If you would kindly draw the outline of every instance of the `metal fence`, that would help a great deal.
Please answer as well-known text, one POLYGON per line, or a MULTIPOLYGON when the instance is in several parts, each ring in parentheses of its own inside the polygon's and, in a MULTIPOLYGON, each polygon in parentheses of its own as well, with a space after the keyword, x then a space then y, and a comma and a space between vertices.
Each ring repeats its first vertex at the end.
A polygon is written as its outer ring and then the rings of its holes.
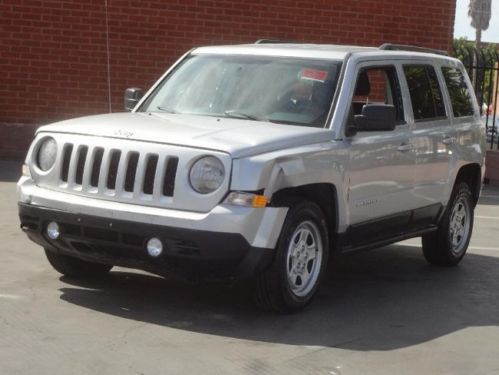
POLYGON ((499 82, 499 50, 492 47, 477 49, 471 46, 462 46, 454 47, 454 56, 462 61, 472 81, 479 105, 481 115, 486 126, 488 146, 492 149, 499 148, 499 110, 498 106, 499 82))

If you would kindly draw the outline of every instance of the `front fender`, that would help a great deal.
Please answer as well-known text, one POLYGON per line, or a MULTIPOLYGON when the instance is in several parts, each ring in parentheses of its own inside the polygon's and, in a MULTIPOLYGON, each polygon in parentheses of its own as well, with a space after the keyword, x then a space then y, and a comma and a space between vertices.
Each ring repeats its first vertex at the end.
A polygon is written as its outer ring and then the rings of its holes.
POLYGON ((345 166, 348 160, 348 156, 346 150, 341 142, 328 142, 272 152, 235 160, 233 162, 233 170, 231 184, 231 191, 260 191, 271 200, 274 193, 283 189, 313 184, 322 183, 334 185, 338 199, 337 205, 339 222, 338 227, 339 231, 345 227, 346 216, 346 185, 344 180, 345 166))

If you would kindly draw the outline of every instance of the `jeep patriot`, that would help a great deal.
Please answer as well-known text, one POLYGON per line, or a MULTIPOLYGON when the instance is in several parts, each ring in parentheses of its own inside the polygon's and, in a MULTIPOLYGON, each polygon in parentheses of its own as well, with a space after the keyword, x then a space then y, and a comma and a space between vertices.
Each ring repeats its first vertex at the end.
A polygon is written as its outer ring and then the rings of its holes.
POLYGON ((17 188, 21 227, 31 239, 42 246, 51 265, 59 272, 70 277, 94 277, 105 274, 115 265, 140 269, 160 275, 174 275, 189 280, 253 280, 255 301, 261 307, 278 311, 294 311, 307 305, 315 294, 332 256, 381 246, 412 237, 422 237, 422 253, 429 263, 439 266, 456 266, 466 253, 473 227, 473 213, 479 197, 483 177, 485 132, 470 80, 461 62, 436 50, 385 44, 381 48, 261 42, 252 45, 195 47, 174 64, 145 95, 135 87, 125 92, 125 106, 130 112, 83 117, 40 127, 29 150, 17 188))

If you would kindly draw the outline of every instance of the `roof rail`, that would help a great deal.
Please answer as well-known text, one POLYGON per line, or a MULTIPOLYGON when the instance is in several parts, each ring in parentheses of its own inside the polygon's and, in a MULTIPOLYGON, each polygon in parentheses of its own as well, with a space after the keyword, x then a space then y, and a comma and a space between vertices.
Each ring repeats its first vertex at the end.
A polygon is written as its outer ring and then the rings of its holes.
POLYGON ((287 40, 271 39, 260 39, 254 42, 256 43, 253 44, 283 44, 288 43, 297 44, 301 44, 304 42, 287 40))
POLYGON ((382 50, 405 51, 411 51, 416 52, 431 53, 445 56, 449 56, 449 55, 446 51, 442 50, 428 48, 408 45, 395 44, 389 43, 385 43, 378 48, 382 50))

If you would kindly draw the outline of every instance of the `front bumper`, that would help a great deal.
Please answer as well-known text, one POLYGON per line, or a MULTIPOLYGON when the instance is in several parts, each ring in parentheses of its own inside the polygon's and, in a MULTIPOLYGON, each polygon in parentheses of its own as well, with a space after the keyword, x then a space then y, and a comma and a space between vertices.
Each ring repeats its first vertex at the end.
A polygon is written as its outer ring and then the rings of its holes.
POLYGON ((253 248, 275 248, 288 208, 280 207, 252 208, 219 204, 210 211, 205 213, 146 206, 133 202, 127 203, 87 197, 60 191, 38 187, 30 177, 22 177, 17 184, 18 202, 34 206, 45 207, 74 214, 131 222, 139 224, 150 224, 159 226, 210 232, 240 234, 253 248))
POLYGON ((22 228, 30 239, 47 249, 89 261, 139 269, 165 276, 174 276, 191 281, 202 279, 242 279, 247 278, 264 269, 271 263, 274 253, 272 249, 251 246, 241 234, 208 231, 180 228, 81 214, 23 203, 19 203, 19 214, 22 228), (145 249, 145 242, 152 237, 160 238, 164 246, 163 254, 156 258, 149 257, 145 249), (51 240, 45 233, 47 224, 52 221, 57 222, 61 229, 61 236, 56 240, 51 240))

